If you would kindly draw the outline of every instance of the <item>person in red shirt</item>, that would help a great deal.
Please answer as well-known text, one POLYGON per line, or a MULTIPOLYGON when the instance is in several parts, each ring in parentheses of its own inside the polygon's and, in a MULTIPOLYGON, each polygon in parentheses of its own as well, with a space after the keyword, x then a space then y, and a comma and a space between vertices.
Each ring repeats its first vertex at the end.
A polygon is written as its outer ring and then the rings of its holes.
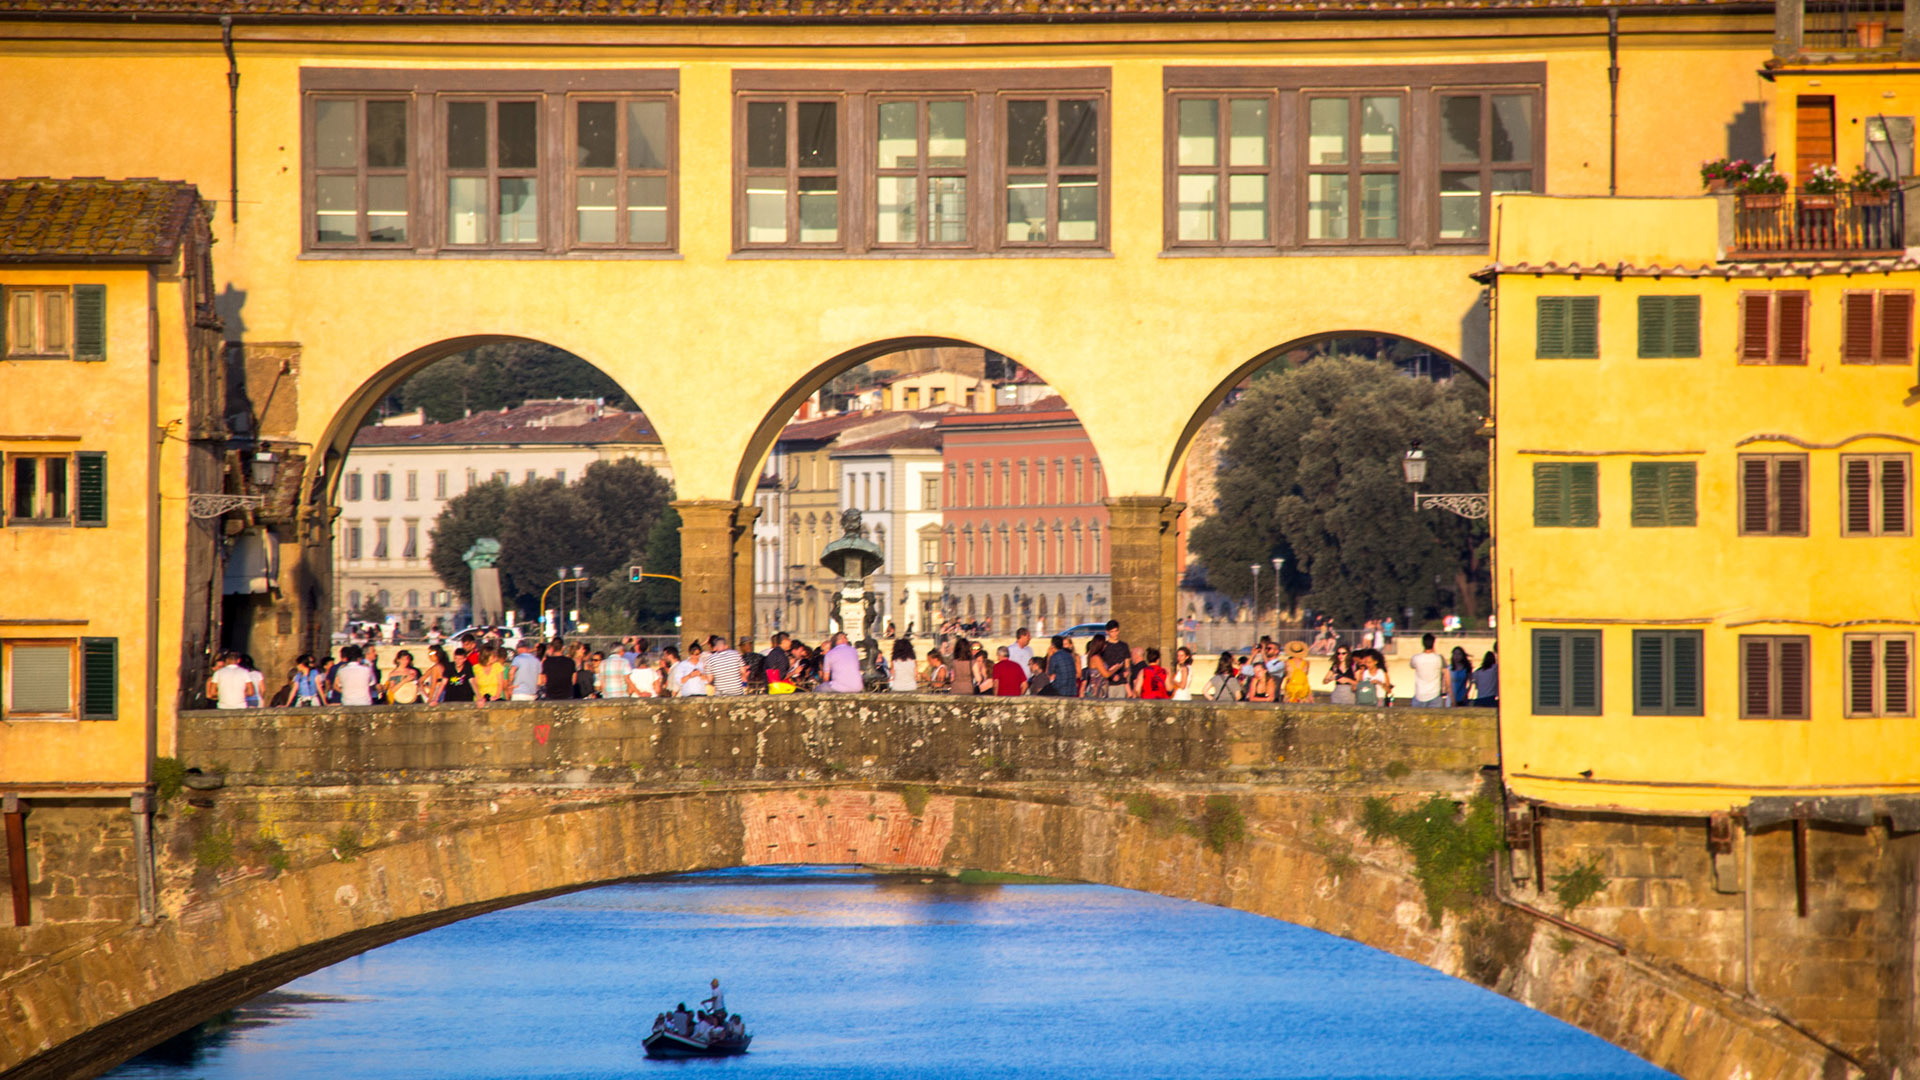
POLYGON ((1008 646, 1000 646, 997 650, 997 660, 992 669, 996 696, 1019 696, 1024 693, 1028 674, 1020 664, 1012 660, 1008 646))

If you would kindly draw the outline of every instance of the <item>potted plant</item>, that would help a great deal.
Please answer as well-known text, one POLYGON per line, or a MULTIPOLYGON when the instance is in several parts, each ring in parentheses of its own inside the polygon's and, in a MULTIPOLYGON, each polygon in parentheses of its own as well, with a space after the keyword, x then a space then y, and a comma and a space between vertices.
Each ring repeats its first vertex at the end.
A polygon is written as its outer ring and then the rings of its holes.
POLYGON ((1708 192, 1716 194, 1738 188, 1749 178, 1755 167, 1752 163, 1742 159, 1723 158, 1702 162, 1700 173, 1704 189, 1708 192))
POLYGON ((1773 163, 1769 160, 1754 164, 1739 185, 1738 190, 1742 207, 1755 210, 1776 209, 1782 205, 1782 197, 1788 189, 1787 179, 1773 169, 1773 163))
POLYGON ((1892 194, 1898 185, 1893 178, 1871 171, 1863 165, 1857 169, 1848 182, 1848 186, 1853 193, 1853 203, 1857 206, 1884 206, 1890 203, 1892 194))
POLYGON ((1835 196, 1845 191, 1848 186, 1836 166, 1829 164, 1823 164, 1813 167, 1803 191, 1802 207, 1813 209, 1831 208, 1835 204, 1835 196))

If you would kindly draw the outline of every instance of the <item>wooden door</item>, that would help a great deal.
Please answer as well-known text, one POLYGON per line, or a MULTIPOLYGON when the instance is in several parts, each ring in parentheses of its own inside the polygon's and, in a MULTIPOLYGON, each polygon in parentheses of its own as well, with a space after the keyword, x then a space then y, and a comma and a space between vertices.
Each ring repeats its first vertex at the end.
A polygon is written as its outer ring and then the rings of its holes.
POLYGON ((1801 95, 1796 98, 1795 188, 1804 188, 1816 166, 1835 163, 1834 110, 1833 96, 1819 95, 1801 95))

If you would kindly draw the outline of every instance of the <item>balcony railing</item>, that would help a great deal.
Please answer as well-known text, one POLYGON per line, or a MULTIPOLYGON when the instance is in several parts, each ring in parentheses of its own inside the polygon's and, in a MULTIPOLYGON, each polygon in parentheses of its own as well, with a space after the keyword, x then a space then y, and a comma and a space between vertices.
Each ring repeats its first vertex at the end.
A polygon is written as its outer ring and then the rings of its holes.
POLYGON ((1802 46, 1807 52, 1829 53, 1898 51, 1902 32, 1903 0, 1810 0, 1805 4, 1802 28, 1802 46))
POLYGON ((1824 257, 1894 253, 1904 249, 1904 209, 1902 191, 1878 193, 1850 192, 1831 194, 1743 194, 1736 196, 1733 251, 1736 257, 1778 256, 1815 256, 1824 257))

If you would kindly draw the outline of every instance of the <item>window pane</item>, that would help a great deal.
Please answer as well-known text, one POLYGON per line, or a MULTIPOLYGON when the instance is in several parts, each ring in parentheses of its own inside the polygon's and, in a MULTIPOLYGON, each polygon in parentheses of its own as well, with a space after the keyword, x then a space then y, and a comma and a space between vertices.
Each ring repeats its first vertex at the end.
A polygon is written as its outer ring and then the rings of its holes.
POLYGON ((49 457, 41 460, 41 477, 45 492, 42 502, 43 516, 52 519, 64 518, 69 515, 68 494, 68 460, 63 457, 49 457))
POLYGON ((877 151, 878 167, 884 169, 910 169, 918 167, 918 108, 914 102, 887 102, 880 105, 878 110, 877 151))
POLYGON ((1396 97, 1370 97, 1361 99, 1361 164, 1387 164, 1399 162, 1400 150, 1400 100, 1396 97))
POLYGON ((357 241, 357 182, 353 176, 320 176, 315 178, 316 208, 316 241, 323 243, 349 243, 357 241))
POLYGON ((1097 102, 1090 100, 1066 100, 1057 103, 1059 131, 1058 140, 1058 165, 1063 166, 1096 166, 1098 162, 1098 117, 1097 102))
MULTIPOLYGON (((42 340, 45 350, 50 353, 65 353, 68 348, 68 329, 71 324, 67 309, 67 293, 57 290, 44 293, 44 316, 42 326, 42 340)), ((27 329, 31 335, 31 323, 27 329)), ((1898 532, 1904 529, 1893 529, 1898 532)))
POLYGON ((38 467, 38 459, 27 457, 15 457, 13 463, 13 498, 12 517, 27 518, 36 516, 38 467))
POLYGON ((611 169, 617 167, 617 105, 612 102, 578 102, 576 111, 575 158, 577 167, 592 169, 611 169))
POLYGON ((1038 168, 1047 166, 1046 139, 1046 125, 1047 105, 1045 101, 1014 101, 1007 104, 1007 166, 1019 168, 1038 168))
POLYGON ((534 168, 538 166, 538 138, 537 105, 533 102, 503 102, 498 105, 498 138, 497 161, 500 168, 534 168))
POLYGON ((1308 179, 1309 239, 1346 239, 1348 234, 1348 177, 1343 174, 1311 174, 1308 179))
POLYGON ((1491 129, 1492 160, 1499 162, 1530 162, 1532 158, 1532 126, 1533 98, 1529 95, 1503 95, 1493 97, 1491 129))
POLYGON ((1216 241, 1218 188, 1218 179, 1214 174, 1200 175, 1182 175, 1178 177, 1178 192, 1177 235, 1180 240, 1201 241, 1216 241))
POLYGON ((1480 141, 1481 98, 1476 95, 1442 97, 1441 102, 1441 161, 1448 164, 1477 163, 1481 160, 1480 141))
POLYGON ((838 183, 835 177, 810 177, 799 180, 799 197, 800 241, 810 243, 830 243, 838 240, 838 183))
POLYGON ((1441 238, 1452 239, 1478 238, 1481 234, 1479 176, 1478 172, 1446 172, 1441 174, 1440 195, 1439 234, 1441 238))
POLYGON ((408 178, 404 176, 371 176, 367 181, 369 239, 376 243, 406 243, 408 238, 408 178))
POLYGON ((359 163, 359 139, 357 105, 354 101, 320 101, 315 103, 316 164, 321 168, 356 168, 359 163))
POLYGON ((456 102, 448 105, 447 161, 448 167, 458 169, 479 169, 487 167, 487 105, 479 102, 456 102))
POLYGON ((1230 125, 1229 164, 1236 166, 1265 166, 1268 162, 1268 103, 1266 99, 1235 99, 1230 104, 1230 125))
POLYGON ((1497 170, 1492 173, 1492 183, 1491 190, 1495 192, 1528 192, 1532 190, 1531 172, 1527 170, 1497 170))
POLYGON ((577 239, 583 243, 614 243, 617 239, 616 178, 611 176, 576 177, 576 191, 577 239))
POLYGON ((927 153, 929 166, 936 168, 964 168, 967 163, 966 103, 958 101, 937 101, 928 104, 928 138, 927 153))
POLYGON ((32 353, 36 350, 35 329, 35 313, 34 294, 29 291, 8 292, 10 311, 7 315, 7 322, 9 338, 9 351, 16 353, 32 353))
POLYGON ((1178 103, 1178 164, 1184 166, 1212 166, 1218 163, 1219 102, 1212 100, 1183 100, 1178 103))
POLYGON ((663 101, 637 101, 627 103, 627 167, 637 169, 663 169, 667 167, 668 156, 667 135, 667 103, 663 101))
POLYGON ((455 177, 449 179, 448 213, 448 242, 454 244, 473 244, 486 242, 485 223, 488 207, 486 180, 481 177, 455 177))
POLYGON ((538 241, 538 220, 535 178, 502 178, 499 182, 500 205, 498 231, 498 241, 502 243, 533 243, 538 241))
POLYGON ((72 649, 65 645, 32 645, 16 644, 9 650, 11 693, 8 710, 20 712, 61 713, 70 711, 72 706, 71 682, 72 664, 72 649))
POLYGON ((1229 180, 1228 239, 1242 241, 1268 239, 1267 179, 1265 175, 1233 175, 1229 180))
POLYGON ((627 180, 628 237, 629 243, 665 243, 667 239, 667 207, 668 181, 666 177, 632 177, 627 180))
POLYGON ((1046 224, 1047 189, 1044 179, 1014 179, 1007 184, 1007 242, 1043 242, 1047 239, 1046 224))
POLYGON ((748 242, 773 243, 785 242, 787 238, 786 217, 787 189, 783 181, 777 178, 754 178, 747 191, 747 204, 748 242))
POLYGON ((1073 242, 1089 242, 1097 239, 1099 189, 1097 177, 1086 176, 1082 177, 1062 177, 1059 186, 1058 231, 1057 240, 1073 242))
POLYGON ((1361 238, 1366 239, 1389 239, 1398 237, 1398 175, 1362 175, 1362 221, 1361 238))
POLYGON ((879 243, 913 243, 918 239, 915 221, 917 180, 912 177, 882 176, 877 181, 877 208, 878 218, 876 238, 879 243))
POLYGON ((837 113, 835 104, 830 102, 802 102, 798 107, 799 168, 833 168, 837 166, 837 113))
POLYGON ((938 177, 928 179, 928 241, 938 243, 958 243, 968 240, 967 215, 967 181, 965 177, 938 177))
POLYGON ((787 164, 786 125, 786 104, 781 102, 753 102, 748 104, 747 119, 747 165, 751 168, 785 168, 787 164))
POLYGON ((1310 100, 1309 165, 1339 165, 1347 163, 1348 150, 1349 102, 1343 98, 1323 98, 1310 100))
POLYGON ((367 118, 367 165, 371 168, 405 168, 408 160, 407 141, 407 115, 408 103, 404 101, 371 101, 366 104, 367 118))

